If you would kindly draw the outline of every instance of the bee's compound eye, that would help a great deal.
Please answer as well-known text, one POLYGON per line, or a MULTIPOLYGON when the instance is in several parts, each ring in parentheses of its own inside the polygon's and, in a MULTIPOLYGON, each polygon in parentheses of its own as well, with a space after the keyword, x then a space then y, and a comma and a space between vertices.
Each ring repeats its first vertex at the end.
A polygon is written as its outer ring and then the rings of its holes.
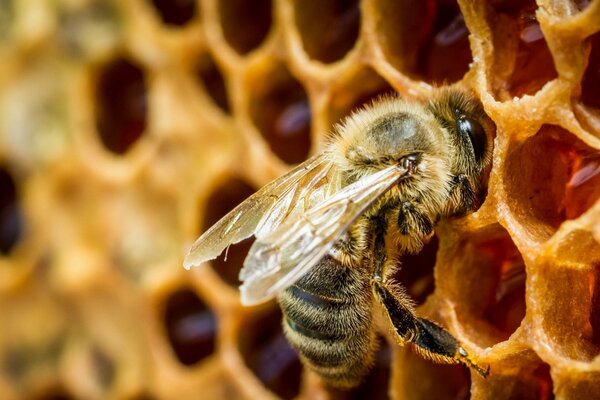
POLYGON ((458 119, 457 125, 457 129, 460 135, 468 135, 471 144, 473 149, 475 158, 477 162, 481 161, 486 150, 487 140, 485 132, 481 124, 474 120, 467 117, 462 117, 458 119))

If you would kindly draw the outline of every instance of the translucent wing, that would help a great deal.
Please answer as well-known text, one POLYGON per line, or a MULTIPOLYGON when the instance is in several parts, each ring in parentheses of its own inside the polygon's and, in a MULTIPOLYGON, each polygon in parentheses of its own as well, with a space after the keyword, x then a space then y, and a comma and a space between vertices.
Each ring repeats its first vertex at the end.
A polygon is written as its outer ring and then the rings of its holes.
POLYGON ((332 184, 331 180, 332 164, 327 153, 322 153, 306 161, 283 176, 266 185, 235 208, 199 237, 193 245, 184 261, 184 267, 188 269, 215 258, 227 247, 255 234, 259 237, 266 235, 290 217, 297 214, 299 207, 305 204, 296 200, 299 198, 324 197, 332 184))
POLYGON ((406 170, 396 166, 392 166, 358 181, 344 188, 295 219, 291 219, 268 235, 258 239, 252 246, 244 264, 244 268, 241 275, 244 282, 240 288, 242 303, 246 305, 256 304, 271 298, 280 291, 294 283, 322 258, 366 209, 406 173, 406 170))

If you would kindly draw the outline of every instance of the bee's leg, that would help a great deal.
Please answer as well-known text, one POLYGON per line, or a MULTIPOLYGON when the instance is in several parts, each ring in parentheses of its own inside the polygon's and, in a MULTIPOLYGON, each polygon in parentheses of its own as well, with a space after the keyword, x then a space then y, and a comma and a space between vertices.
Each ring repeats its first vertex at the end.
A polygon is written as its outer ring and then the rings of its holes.
POLYGON ((457 202, 458 206, 456 209, 456 214, 464 214, 476 207, 476 196, 472 186, 470 182, 465 174, 457 174, 453 179, 451 193, 452 197, 457 197, 457 202))
POLYGON ((398 219, 397 221, 399 232, 404 235, 414 234, 419 233, 423 236, 428 236, 433 230, 433 224, 429 217, 418 210, 413 203, 406 201, 401 203, 398 213, 398 219))
POLYGON ((459 342, 447 331, 436 324, 426 319, 417 317, 414 312, 408 299, 404 298, 402 293, 393 293, 385 282, 374 277, 372 284, 375 296, 383 308, 400 344, 409 342, 415 345, 415 349, 423 356, 437 362, 446 363, 461 363, 475 369, 482 377, 487 377, 489 373, 489 368, 483 369, 473 360, 459 342))

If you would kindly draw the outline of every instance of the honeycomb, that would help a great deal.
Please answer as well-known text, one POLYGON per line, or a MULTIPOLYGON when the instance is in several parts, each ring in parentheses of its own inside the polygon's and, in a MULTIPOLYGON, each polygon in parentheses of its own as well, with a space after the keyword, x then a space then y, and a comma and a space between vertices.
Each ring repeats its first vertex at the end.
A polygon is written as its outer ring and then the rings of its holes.
POLYGON ((0 399, 401 399, 600 399, 600 7, 600 1, 574 0, 429 0, 129 0, 0 0, 0 379, 0 399), (419 305, 418 312, 446 326, 492 372, 486 380, 462 366, 436 365, 393 343, 383 330, 374 368, 362 385, 351 391, 330 390, 302 366, 282 335, 279 310, 273 302, 248 309, 239 305, 237 275, 250 241, 231 247, 227 261, 223 257, 187 273, 181 266, 185 252, 198 235, 256 189, 322 149, 332 126, 353 110, 383 93, 396 92, 406 99, 425 100, 437 84, 468 86, 477 93, 497 128, 492 169, 485 201, 476 213, 440 223, 433 241, 418 255, 405 257, 397 277, 419 305))

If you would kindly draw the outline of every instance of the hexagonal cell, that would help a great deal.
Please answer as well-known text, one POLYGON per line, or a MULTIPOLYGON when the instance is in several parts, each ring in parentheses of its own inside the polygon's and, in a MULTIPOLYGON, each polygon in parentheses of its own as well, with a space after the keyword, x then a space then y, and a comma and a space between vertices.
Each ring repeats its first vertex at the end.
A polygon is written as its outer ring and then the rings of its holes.
POLYGON ((590 50, 588 57, 587 64, 581 83, 581 92, 580 101, 585 105, 596 109, 600 109, 600 100, 597 94, 600 89, 600 31, 586 39, 586 44, 589 46, 590 50))
POLYGON ((218 5, 220 21, 224 36, 230 46, 242 55, 246 54, 260 46, 270 31, 272 22, 272 7, 271 0, 257 0, 253 1, 239 0, 219 0, 218 5))
POLYGON ((215 348, 216 319, 213 313, 202 301, 191 288, 181 288, 166 299, 164 307, 164 323, 169 342, 177 358, 182 364, 190 366, 196 364, 212 354, 215 348))
POLYGON ((8 170, 0 165, 0 256, 9 254, 21 237, 23 233, 23 220, 18 201, 17 189, 16 184, 8 170))
POLYGON ((227 113, 230 112, 229 98, 225 84, 224 78, 219 69, 210 55, 206 54, 199 58, 196 73, 204 88, 213 101, 219 108, 227 113))
MULTIPOLYGON (((239 179, 230 179, 220 186, 216 188, 206 202, 205 208, 204 219, 202 225, 202 232, 204 232, 244 200, 254 193, 255 189, 243 180, 239 179)), ((238 278, 239 273, 250 247, 254 240, 253 238, 249 238, 230 246, 229 249, 211 262, 212 267, 222 280, 233 286, 237 286, 241 283, 238 278)))
POLYGON ((520 97, 527 94, 532 96, 547 83, 558 76, 554 64, 553 59, 535 15, 537 7, 534 0, 521 1, 509 0, 494 0, 486 18, 492 30, 494 46, 494 75, 498 78, 493 83, 496 91, 503 100, 514 97, 520 97))
POLYGON ((264 71, 264 77, 257 77, 253 79, 251 92, 250 113, 252 120, 276 155, 288 164, 294 164, 303 161, 307 158, 311 143, 310 135, 311 115, 309 100, 303 87, 289 72, 284 66, 278 65, 268 71, 264 71))
POLYGON ((272 311, 246 321, 238 328, 240 351, 245 362, 259 380, 270 390, 283 399, 291 399, 299 395, 302 366, 296 354, 289 344, 284 336, 281 324, 281 313, 277 307, 272 311))
POLYGON ((377 0, 376 9, 380 42, 386 55, 386 59, 403 72, 435 84, 440 84, 460 80, 467 71, 472 58, 468 37, 469 33, 466 27, 462 13, 455 0, 420 1, 410 0, 395 1, 391 0, 377 0))
POLYGON ((598 282, 600 270, 597 266, 593 270, 577 269, 562 265, 560 260, 550 260, 538 268, 535 284, 532 288, 532 301, 536 302, 539 309, 542 326, 553 350, 573 359, 588 361, 600 354, 600 327, 598 315, 600 306, 598 291, 599 286, 598 282))
POLYGON ((460 365, 443 365, 434 363, 421 357, 413 351, 407 349, 398 355, 400 363, 395 363, 396 367, 393 372, 394 391, 396 394, 396 398, 420 400, 439 399, 445 399, 452 400, 469 398, 471 382, 469 370, 467 367, 460 365))
POLYGON ((368 104, 379 97, 387 95, 397 96, 397 93, 390 84, 369 67, 362 70, 354 76, 342 87, 335 90, 331 97, 328 109, 328 119, 331 125, 341 122, 347 116, 368 104))
POLYGON ((513 208, 516 215, 532 234, 543 240, 547 239, 565 219, 576 218, 592 206, 600 196, 600 158, 597 151, 587 146, 567 131, 557 126, 544 125, 536 134, 511 150, 506 165, 506 183, 511 201, 509 205, 513 208))
POLYGON ((334 62, 343 58, 346 53, 352 49, 358 37, 360 26, 360 8, 358 0, 329 0, 325 1, 311 0, 295 0, 294 5, 296 26, 302 38, 304 48, 310 58, 326 63, 334 62))
POLYGON ((147 119, 147 107, 146 86, 143 69, 131 61, 123 58, 119 58, 102 67, 98 75, 95 97, 95 104, 96 126, 101 140, 106 149, 117 154, 123 154, 140 138, 146 127, 147 119))
POLYGON ((498 225, 493 225, 463 240, 451 249, 443 249, 449 253, 443 255, 443 259, 452 260, 450 265, 440 265, 437 285, 444 288, 443 292, 448 293, 455 302, 460 305, 456 310, 460 321, 469 321, 469 325, 476 326, 478 331, 491 344, 505 340, 520 326, 526 311, 525 290, 526 274, 523 259, 506 231, 498 225))
POLYGON ((492 371, 485 381, 478 381, 474 386, 472 394, 473 398, 478 398, 485 397, 485 393, 494 393, 494 399, 505 400, 513 399, 536 400, 549 400, 554 399, 553 389, 553 382, 550 373, 550 367, 539 359, 537 356, 527 356, 521 355, 520 359, 521 363, 517 365, 514 364, 512 359, 507 362, 501 362, 496 368, 492 367, 492 371), (522 360, 527 359, 527 364, 523 365, 522 360))
POLYGON ((167 25, 180 26, 184 25, 191 21, 196 16, 197 8, 196 0, 151 0, 149 1, 157 12, 163 23, 167 25))
POLYGON ((400 283, 406 290, 412 300, 418 305, 422 304, 435 289, 434 275, 433 272, 436 261, 436 257, 439 245, 437 236, 433 236, 430 242, 426 244, 420 252, 415 254, 408 254, 401 256, 399 263, 399 269, 394 273, 393 277, 395 281, 400 283))

